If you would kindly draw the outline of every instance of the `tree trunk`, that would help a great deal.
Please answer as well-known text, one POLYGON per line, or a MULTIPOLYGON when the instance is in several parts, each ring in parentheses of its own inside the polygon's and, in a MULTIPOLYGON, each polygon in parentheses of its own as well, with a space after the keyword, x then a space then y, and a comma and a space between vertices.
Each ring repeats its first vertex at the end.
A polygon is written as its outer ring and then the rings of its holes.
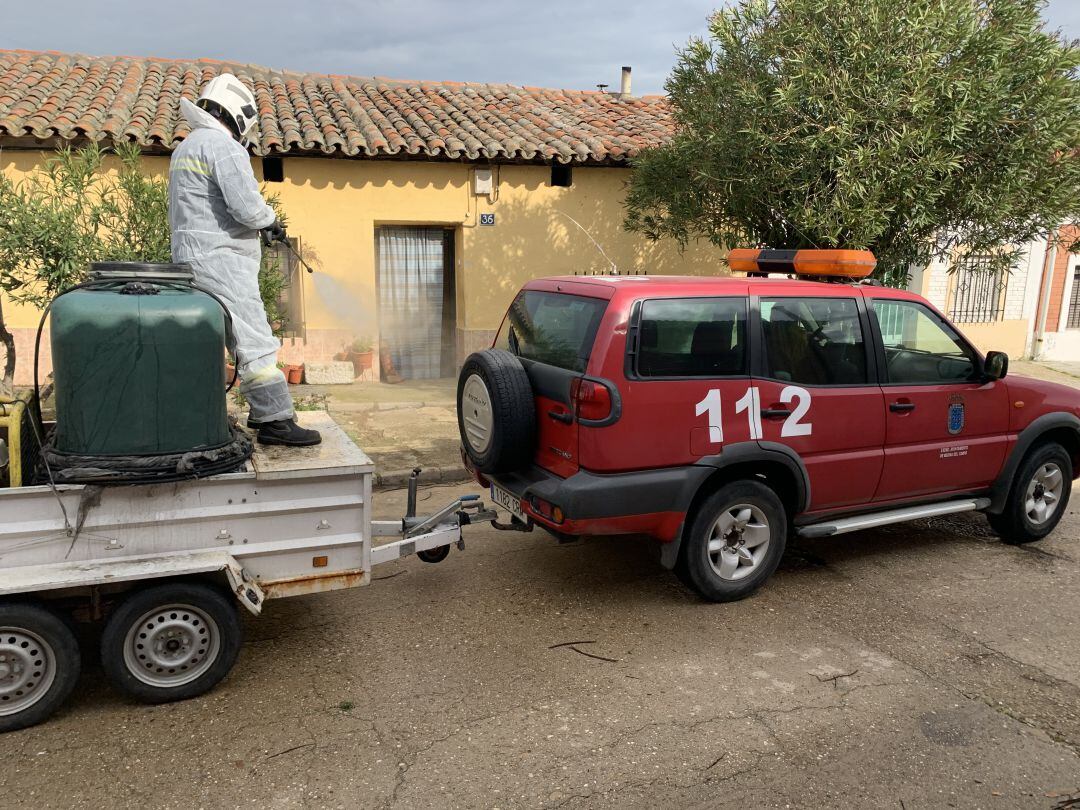
POLYGON ((16 350, 14 336, 8 327, 4 317, 2 300, 0 302, 0 344, 4 347, 6 356, 2 381, 0 381, 0 399, 9 400, 14 396, 14 377, 16 365, 16 350))

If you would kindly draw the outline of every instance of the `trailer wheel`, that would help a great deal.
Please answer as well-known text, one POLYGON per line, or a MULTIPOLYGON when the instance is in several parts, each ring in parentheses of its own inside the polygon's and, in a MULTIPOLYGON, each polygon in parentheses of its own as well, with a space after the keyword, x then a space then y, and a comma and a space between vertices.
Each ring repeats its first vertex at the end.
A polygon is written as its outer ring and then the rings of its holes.
POLYGON ((163 703, 191 698, 209 691, 227 675, 235 662, 242 640, 242 630, 234 600, 218 589, 197 583, 175 582, 148 587, 137 592, 125 601, 109 619, 103 632, 101 646, 103 668, 113 686, 130 697, 145 703, 163 703))
POLYGON ((51 716, 71 694, 79 675, 81 659, 77 641, 68 624, 51 610, 34 604, 11 603, 0 605, 0 733, 36 725, 51 716))
POLYGON ((450 545, 443 545, 428 550, 417 552, 417 557, 422 561, 426 563, 438 563, 446 559, 450 552, 450 545))

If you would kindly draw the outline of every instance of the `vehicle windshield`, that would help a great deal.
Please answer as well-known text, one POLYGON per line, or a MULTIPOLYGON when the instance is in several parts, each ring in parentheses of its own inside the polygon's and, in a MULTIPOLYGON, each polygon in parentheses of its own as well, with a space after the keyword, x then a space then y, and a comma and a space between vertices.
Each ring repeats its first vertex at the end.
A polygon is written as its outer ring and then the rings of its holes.
POLYGON ((518 356, 573 371, 584 372, 588 362, 599 324, 607 305, 605 300, 560 293, 527 290, 520 292, 511 305, 495 343, 496 347, 506 349, 518 356))

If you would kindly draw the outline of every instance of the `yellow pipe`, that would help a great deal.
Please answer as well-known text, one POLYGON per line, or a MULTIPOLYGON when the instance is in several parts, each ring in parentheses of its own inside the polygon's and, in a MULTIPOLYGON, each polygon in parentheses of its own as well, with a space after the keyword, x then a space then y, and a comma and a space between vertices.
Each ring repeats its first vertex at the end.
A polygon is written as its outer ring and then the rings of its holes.
POLYGON ((0 403, 0 427, 7 429, 7 441, 9 453, 9 487, 15 487, 23 486, 22 451, 22 432, 23 420, 27 413, 28 399, 33 395, 25 394, 19 396, 15 401, 11 402, 0 403))

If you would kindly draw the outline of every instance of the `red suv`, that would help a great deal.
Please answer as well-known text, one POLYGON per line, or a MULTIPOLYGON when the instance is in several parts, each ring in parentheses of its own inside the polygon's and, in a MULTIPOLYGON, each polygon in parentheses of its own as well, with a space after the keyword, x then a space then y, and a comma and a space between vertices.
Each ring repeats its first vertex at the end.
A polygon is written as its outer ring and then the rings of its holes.
POLYGON ((661 541, 661 560, 707 600, 726 601, 746 596, 768 579, 779 563, 789 533, 821 537, 922 517, 980 510, 1006 542, 1021 543, 1046 537, 1062 517, 1080 457, 1080 393, 1063 385, 1007 375, 1008 356, 995 351, 983 357, 946 318, 916 294, 874 285, 770 278, 610 277, 553 277, 530 282, 515 296, 492 348, 469 356, 461 372, 458 388, 459 424, 466 463, 519 530, 539 525, 557 536, 647 534, 661 541))

